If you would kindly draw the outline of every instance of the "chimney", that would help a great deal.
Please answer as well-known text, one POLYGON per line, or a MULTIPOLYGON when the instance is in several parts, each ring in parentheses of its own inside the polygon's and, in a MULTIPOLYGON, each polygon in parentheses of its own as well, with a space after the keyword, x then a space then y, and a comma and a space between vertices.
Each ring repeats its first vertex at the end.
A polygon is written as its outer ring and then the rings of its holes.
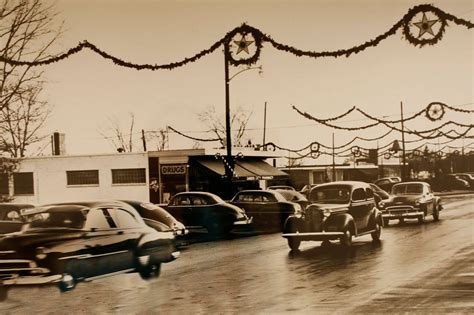
POLYGON ((52 136, 51 135, 52 151, 52 155, 64 155, 66 154, 65 143, 65 135, 64 133, 54 132, 52 136))

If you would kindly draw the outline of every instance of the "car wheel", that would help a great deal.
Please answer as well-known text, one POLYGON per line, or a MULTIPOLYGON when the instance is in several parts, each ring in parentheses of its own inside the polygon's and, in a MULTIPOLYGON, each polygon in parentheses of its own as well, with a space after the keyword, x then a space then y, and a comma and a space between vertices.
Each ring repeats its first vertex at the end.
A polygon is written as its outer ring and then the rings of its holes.
POLYGON ((399 224, 404 224, 404 218, 400 218, 399 220, 399 224))
POLYGON ((388 218, 384 218, 383 220, 384 224, 384 226, 388 226, 390 221, 388 218))
POLYGON ((321 247, 326 248, 331 246, 331 242, 329 240, 325 240, 321 243, 321 247))
POLYGON ((155 264, 150 264, 139 269, 139 275, 140 275, 142 279, 146 280, 150 280, 150 279, 159 277, 161 270, 161 264, 159 263, 153 263, 155 264))
POLYGON ((4 287, 0 287, 0 302, 5 301, 7 299, 8 295, 8 288, 4 287))
POLYGON ((376 222, 375 227, 375 231, 371 233, 371 235, 373 242, 379 242, 380 240, 381 235, 382 227, 379 223, 380 222, 376 222))
POLYGON ((58 286, 61 292, 66 292, 70 291, 74 289, 77 283, 75 278, 71 275, 66 273, 65 275, 64 273, 58 286))
POLYGON ((352 244, 352 236, 353 238, 352 231, 348 228, 346 228, 343 233, 344 233, 340 238, 340 244, 345 247, 350 247, 352 244))
POLYGON ((228 236, 228 235, 230 232, 230 228, 228 224, 224 224, 220 222, 212 221, 214 222, 209 223, 207 226, 208 233, 213 237, 221 237, 228 236))
POLYGON ((419 224, 423 224, 425 221, 425 214, 422 214, 422 215, 418 217, 418 222, 419 224))
POLYGON ((288 244, 289 248, 293 251, 297 251, 298 250, 301 243, 300 239, 294 238, 295 237, 290 237, 286 240, 288 240, 288 244))
POLYGON ((439 221, 439 207, 437 206, 435 206, 433 210, 433 214, 432 214, 434 222, 435 221, 439 221))

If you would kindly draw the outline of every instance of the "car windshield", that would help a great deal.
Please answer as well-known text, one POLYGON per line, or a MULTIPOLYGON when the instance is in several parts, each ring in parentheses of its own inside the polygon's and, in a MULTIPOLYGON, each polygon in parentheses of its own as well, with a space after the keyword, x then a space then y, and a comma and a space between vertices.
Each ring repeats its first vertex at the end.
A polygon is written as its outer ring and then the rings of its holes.
POLYGON ((62 213, 64 212, 46 212, 42 213, 39 213, 29 216, 28 219, 30 222, 28 229, 46 228, 63 228, 82 229, 84 225, 85 220, 84 215, 80 212, 62 213))
POLYGON ((318 187, 312 190, 311 191, 309 200, 313 203, 338 204, 344 204, 349 202, 350 198, 350 188, 347 186, 327 186, 323 187, 318 187))
POLYGON ((402 185, 395 185, 393 188, 393 189, 392 193, 396 195, 409 194, 422 194, 423 192, 423 185, 419 184, 404 184, 402 185))

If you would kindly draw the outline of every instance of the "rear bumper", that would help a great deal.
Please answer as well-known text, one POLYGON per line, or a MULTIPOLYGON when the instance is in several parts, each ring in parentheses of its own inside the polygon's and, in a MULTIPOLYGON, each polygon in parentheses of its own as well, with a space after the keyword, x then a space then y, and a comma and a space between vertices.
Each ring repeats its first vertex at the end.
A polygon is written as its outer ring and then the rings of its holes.
POLYGON ((288 239, 293 238, 298 239, 304 241, 311 241, 309 240, 315 241, 334 240, 339 238, 345 234, 342 232, 309 232, 305 233, 285 233, 281 236, 288 239))
POLYGON ((1 279, 0 281, 0 285, 8 286, 17 285, 42 285, 53 284, 61 281, 62 277, 62 275, 37 276, 19 276, 15 275, 10 278, 1 279))

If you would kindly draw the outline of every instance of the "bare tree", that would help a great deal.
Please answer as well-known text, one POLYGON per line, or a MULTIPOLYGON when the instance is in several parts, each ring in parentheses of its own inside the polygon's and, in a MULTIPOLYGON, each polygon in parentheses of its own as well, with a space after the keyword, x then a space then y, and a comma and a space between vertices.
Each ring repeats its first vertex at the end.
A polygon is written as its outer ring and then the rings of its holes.
MULTIPOLYGON (((211 106, 199 113, 198 112, 198 117, 201 122, 205 123, 208 128, 220 139, 222 145, 225 146, 226 129, 225 124, 225 119, 219 116, 214 106, 211 106)), ((231 117, 231 131, 233 132, 232 136, 232 143, 237 146, 242 146, 242 140, 245 134, 247 125, 250 118, 251 118, 252 112, 247 111, 239 106, 232 112, 231 117)))
POLYGON ((117 151, 122 152, 133 152, 134 144, 135 140, 134 136, 135 118, 135 114, 130 112, 129 117, 130 120, 127 124, 128 128, 123 128, 119 120, 116 116, 112 117, 108 117, 109 126, 100 129, 99 132, 102 136, 112 144, 117 151))
MULTIPOLYGON (((0 67, 0 144, 14 157, 24 157, 28 146, 40 140, 39 132, 50 112, 50 108, 45 101, 41 101, 40 96, 43 86, 43 72, 37 70, 32 66, 19 66, 3 63, 0 67)), ((47 51, 60 36, 62 32, 62 24, 55 24, 56 14, 51 6, 46 6, 39 0, 4 0, 0 5, 0 53, 5 59, 39 61, 51 57, 47 51)))
POLYGON ((0 202, 7 202, 13 199, 10 193, 9 184, 10 186, 10 178, 17 168, 19 163, 18 159, 11 158, 0 156, 0 202))
POLYGON ((156 146, 149 146, 151 147, 155 147, 159 151, 165 150, 167 147, 169 143, 168 130, 167 128, 161 128, 157 131, 148 131, 146 134, 146 141, 150 143, 156 144, 156 146))

